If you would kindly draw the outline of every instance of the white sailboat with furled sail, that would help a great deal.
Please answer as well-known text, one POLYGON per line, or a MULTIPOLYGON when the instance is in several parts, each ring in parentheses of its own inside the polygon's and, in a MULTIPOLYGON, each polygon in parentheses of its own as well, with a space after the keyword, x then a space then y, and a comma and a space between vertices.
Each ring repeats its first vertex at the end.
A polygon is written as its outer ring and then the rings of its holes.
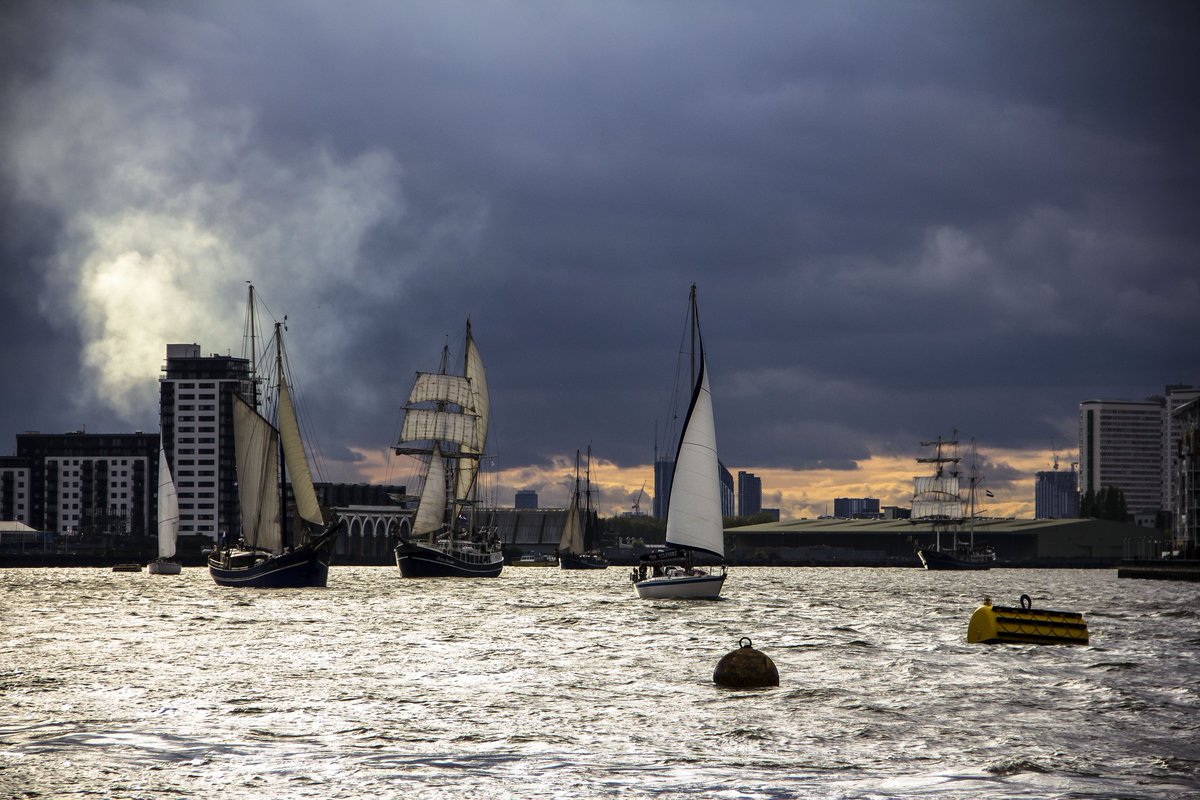
POLYGON ((680 434, 667 510, 666 550, 643 557, 630 577, 639 598, 718 598, 726 578, 723 523, 714 416, 707 365, 699 326, 696 288, 694 284, 691 288, 689 314, 691 336, 692 392, 688 411, 680 434), (700 561, 705 558, 719 560, 719 570, 701 568, 700 561))
POLYGON ((171 473, 164 446, 160 442, 158 500, 157 504, 158 546, 158 558, 148 564, 148 574, 176 575, 181 573, 181 565, 173 559, 175 555, 180 519, 177 490, 171 473))
POLYGON ((917 555, 926 570, 988 570, 997 559, 992 547, 976 545, 974 535, 975 495, 980 479, 973 459, 968 496, 969 512, 964 516, 964 503, 962 498, 957 435, 957 430, 950 440, 939 439, 920 443, 924 447, 933 448, 933 455, 917 458, 918 463, 933 465, 934 474, 915 477, 911 520, 915 523, 925 522, 932 526, 934 539, 930 544, 916 544, 917 555))
POLYGON ((448 347, 443 349, 441 368, 437 373, 418 372, 405 407, 405 415, 395 453, 416 456, 421 460, 421 490, 410 534, 402 535, 394 553, 402 577, 498 577, 503 567, 502 545, 487 513, 480 505, 480 463, 484 455, 490 414, 490 402, 485 369, 468 321, 466 329, 463 375, 450 374, 448 347))
MULTIPOLYGON (((221 542, 208 559, 209 572, 218 585, 264 588, 325 587, 339 523, 337 516, 319 506, 294 404, 283 350, 282 323, 275 322, 273 338, 275 376, 274 424, 258 411, 256 391, 250 398, 233 395, 233 422, 241 530, 236 542, 221 542), (288 484, 295 504, 295 518, 289 519, 288 484)), ((251 286, 249 328, 253 330, 254 299, 251 286)))

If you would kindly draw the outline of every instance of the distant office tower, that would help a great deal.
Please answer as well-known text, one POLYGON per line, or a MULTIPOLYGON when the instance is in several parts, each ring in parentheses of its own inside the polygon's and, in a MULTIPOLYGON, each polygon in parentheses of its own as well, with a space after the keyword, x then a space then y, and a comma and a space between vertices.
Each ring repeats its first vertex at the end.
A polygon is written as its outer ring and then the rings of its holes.
POLYGON ((834 498, 834 518, 846 519, 881 518, 880 503, 878 498, 834 498))
POLYGON ((1057 470, 1036 473, 1035 496, 1035 518, 1039 519, 1076 518, 1079 512, 1078 477, 1074 469, 1068 470, 1057 470))
POLYGON ((536 491, 532 490, 523 490, 516 492, 514 508, 519 509, 537 509, 539 505, 538 495, 536 491))
POLYGON ((738 516, 749 516, 759 513, 762 508, 762 494, 761 479, 753 474, 743 471, 738 472, 738 516))
POLYGON ((235 540, 241 533, 234 455, 233 412, 232 398, 235 393, 247 398, 256 396, 257 387, 252 378, 249 359, 217 355, 202 357, 198 344, 168 344, 164 374, 160 381, 160 425, 168 462, 177 486, 180 514, 180 536, 203 536, 215 541, 222 530, 235 540))
POLYGON ((1169 512, 1175 506, 1178 495, 1177 479, 1179 471, 1178 457, 1181 429, 1174 412, 1200 396, 1200 390, 1187 385, 1168 385, 1163 396, 1156 396, 1140 401, 1089 400, 1080 404, 1079 442, 1080 455, 1079 490, 1081 494, 1111 486, 1123 491, 1130 514, 1169 512))
POLYGON ((67 434, 22 433, 17 435, 17 458, 28 464, 28 524, 36 529, 61 534, 116 534, 146 535, 155 529, 159 438, 157 434, 87 434, 81 431, 67 434))
POLYGON ((734 516, 735 512, 735 493, 733 476, 723 463, 718 460, 718 465, 720 481, 721 499, 721 512, 723 516, 728 517, 734 516))
POLYGON ((663 457, 657 457, 655 461, 654 474, 653 517, 660 519, 665 519, 667 514, 667 507, 669 503, 669 492, 673 477, 675 463, 673 458, 663 457))

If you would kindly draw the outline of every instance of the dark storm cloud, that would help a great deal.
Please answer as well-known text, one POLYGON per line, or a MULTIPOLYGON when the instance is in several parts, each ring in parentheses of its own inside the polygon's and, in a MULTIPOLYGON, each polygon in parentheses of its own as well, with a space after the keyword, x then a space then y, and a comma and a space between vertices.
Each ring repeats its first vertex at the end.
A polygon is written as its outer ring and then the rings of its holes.
POLYGON ((153 428, 154 383, 165 342, 203 337, 207 351, 238 350, 241 335, 199 321, 236 322, 243 280, 254 279, 278 314, 288 313, 302 374, 328 453, 387 446, 414 369, 433 367, 444 338, 458 339, 469 314, 488 366, 504 465, 541 464, 592 442, 598 454, 624 464, 647 463, 667 406, 689 283, 698 282, 724 461, 729 465, 844 468, 875 453, 904 453, 953 426, 1001 447, 1045 449, 1073 432, 1078 401, 1093 396, 1143 397, 1172 382, 1200 382, 1197 201, 1196 14, 1188 4, 841 3, 387 3, 25 4, 4 12, 4 209, 9 220, 2 252, 9 304, 37 297, 4 322, 5 364, 29 380, 28 400, 5 398, 5 434, 31 426, 62 429, 116 419, 153 428), (131 313, 93 284, 117 266, 132 280, 162 284, 154 297, 188 306, 156 323, 141 373, 113 355, 132 346, 114 322, 131 313), (52 411, 31 357, 71 384, 105 386, 81 407, 52 411))

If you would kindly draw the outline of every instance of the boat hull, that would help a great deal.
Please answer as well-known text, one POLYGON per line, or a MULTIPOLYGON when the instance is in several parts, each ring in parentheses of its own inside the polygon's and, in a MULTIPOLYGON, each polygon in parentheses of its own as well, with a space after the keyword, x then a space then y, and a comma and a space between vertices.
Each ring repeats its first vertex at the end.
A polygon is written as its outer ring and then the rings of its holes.
POLYGON ((416 542, 402 542, 395 550, 396 561, 402 576, 406 578, 451 577, 467 577, 471 578, 499 576, 503 567, 503 556, 499 553, 490 553, 472 557, 464 557, 416 542))
POLYGON ((209 557, 209 573, 218 585, 257 588, 323 588, 327 586, 328 568, 332 551, 332 540, 328 539, 319 544, 304 546, 295 550, 268 557, 254 564, 243 567, 225 567, 219 557, 209 557))
POLYGON ((566 570, 589 570, 606 569, 610 564, 603 559, 593 556, 572 554, 568 553, 560 552, 558 556, 558 564, 561 569, 566 570))
POLYGON ((182 567, 179 563, 165 560, 159 560, 148 563, 148 574, 155 575, 180 575, 182 567))
POLYGON ((684 598, 695 599, 714 599, 719 597, 726 575, 722 574, 712 574, 671 577, 654 577, 635 582, 634 587, 639 598, 650 599, 684 598))
POLYGON ((926 570, 987 570, 991 568, 994 562, 994 556, 962 556, 946 551, 941 551, 930 548, 917 548, 917 555, 926 570))

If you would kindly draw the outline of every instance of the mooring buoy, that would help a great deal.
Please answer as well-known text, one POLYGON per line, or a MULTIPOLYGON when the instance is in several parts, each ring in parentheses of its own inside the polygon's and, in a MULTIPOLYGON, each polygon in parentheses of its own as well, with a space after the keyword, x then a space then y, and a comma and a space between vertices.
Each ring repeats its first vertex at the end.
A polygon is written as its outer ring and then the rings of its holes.
POLYGON ((755 688, 779 686, 780 682, 778 670, 773 662, 768 656, 752 647, 752 641, 747 637, 742 637, 737 649, 728 653, 720 659, 713 673, 713 681, 720 686, 735 688, 755 688))
POLYGON ((993 606, 990 597, 985 597, 983 605, 976 610, 968 623, 967 643, 1073 644, 1089 644, 1089 634, 1086 622, 1082 613, 1044 609, 1034 609, 1032 599, 1023 593, 1020 598, 1020 607, 993 606))

